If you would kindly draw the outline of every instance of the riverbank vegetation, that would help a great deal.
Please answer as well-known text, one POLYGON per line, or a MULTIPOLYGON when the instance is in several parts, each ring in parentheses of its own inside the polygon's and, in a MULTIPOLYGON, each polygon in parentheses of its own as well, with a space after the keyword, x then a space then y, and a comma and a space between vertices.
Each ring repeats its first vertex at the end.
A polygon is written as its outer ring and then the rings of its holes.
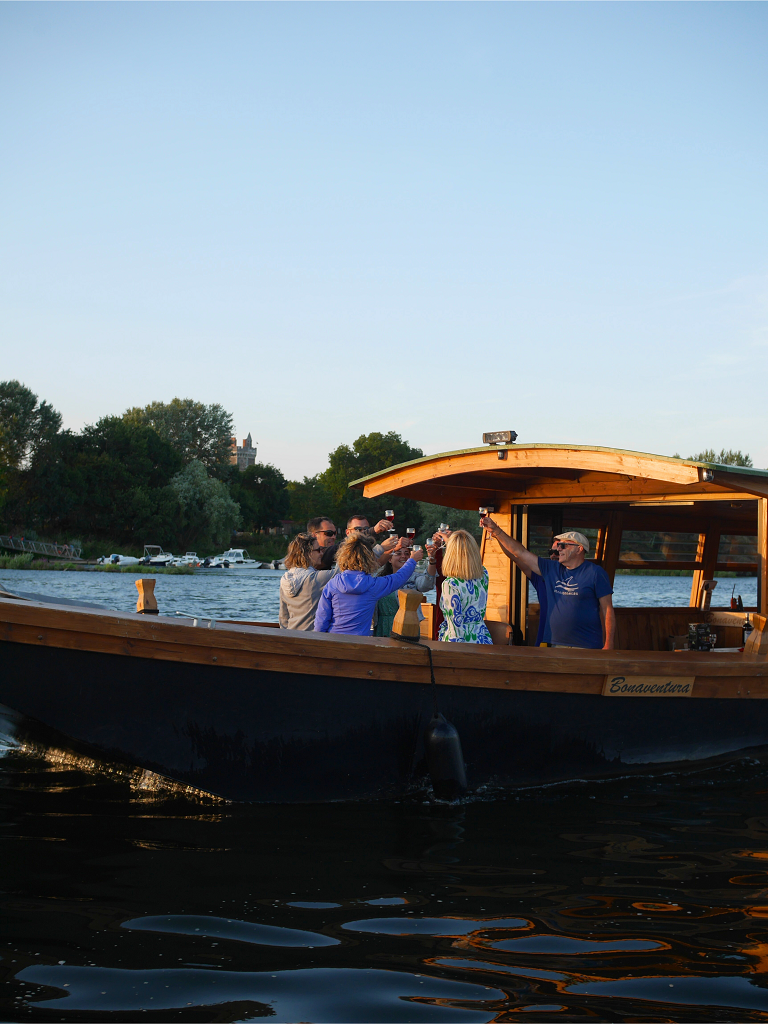
MULTIPOLYGON (((435 531, 441 522, 467 529, 480 539, 477 512, 452 509, 388 495, 372 500, 348 485, 353 481, 425 454, 393 431, 368 433, 329 452, 327 469, 300 481, 290 481, 272 464, 258 463, 242 471, 233 463, 233 417, 220 405, 179 398, 128 409, 121 415, 107 416, 77 432, 61 429, 61 414, 18 381, 0 382, 0 533, 69 544, 73 537, 87 559, 115 552, 142 556, 144 544, 156 544, 176 553, 194 549, 202 558, 231 546, 247 547, 252 557, 266 562, 284 556, 289 536, 305 528, 306 520, 322 514, 338 525, 340 538, 350 514, 362 513, 373 523, 382 517, 386 507, 394 510, 396 530, 413 527, 419 540, 435 531)), ((706 450, 690 458, 751 467, 751 458, 739 452, 706 450)))

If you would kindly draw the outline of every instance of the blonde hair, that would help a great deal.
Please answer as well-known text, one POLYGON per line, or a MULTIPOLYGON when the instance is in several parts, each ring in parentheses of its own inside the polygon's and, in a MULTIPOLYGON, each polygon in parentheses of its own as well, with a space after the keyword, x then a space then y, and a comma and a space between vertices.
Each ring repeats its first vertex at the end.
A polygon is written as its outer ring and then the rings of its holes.
POLYGON ((287 569, 296 568, 311 568, 311 560, 310 556, 313 549, 316 539, 314 535, 298 534, 289 544, 285 560, 285 565, 287 569))
POLYGON ((474 538, 466 530, 458 529, 452 533, 448 539, 442 565, 442 574, 446 577, 451 577, 459 579, 480 579, 484 573, 479 548, 474 538))
POLYGON ((371 545, 363 535, 353 531, 340 546, 338 550, 336 562, 339 572, 348 570, 359 571, 369 574, 376 572, 378 565, 371 549, 371 545))

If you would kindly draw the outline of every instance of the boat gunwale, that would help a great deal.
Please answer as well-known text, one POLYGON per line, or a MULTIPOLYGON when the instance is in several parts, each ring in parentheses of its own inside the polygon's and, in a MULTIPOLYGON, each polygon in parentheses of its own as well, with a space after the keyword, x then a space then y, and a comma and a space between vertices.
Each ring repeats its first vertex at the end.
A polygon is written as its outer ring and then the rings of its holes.
MULTIPOLYGON (((194 626, 191 621, 158 616, 142 617, 93 609, 62 608, 37 602, 0 600, 0 641, 114 654, 142 659, 206 664, 214 668, 238 667, 302 674, 329 675, 430 684, 424 649, 386 638, 322 634, 219 622, 214 630, 194 626)), ((546 690, 550 692, 600 694, 606 675, 696 676, 693 697, 768 697, 768 655, 707 652, 617 651, 450 644, 428 641, 440 685, 465 685, 487 689, 546 690)))

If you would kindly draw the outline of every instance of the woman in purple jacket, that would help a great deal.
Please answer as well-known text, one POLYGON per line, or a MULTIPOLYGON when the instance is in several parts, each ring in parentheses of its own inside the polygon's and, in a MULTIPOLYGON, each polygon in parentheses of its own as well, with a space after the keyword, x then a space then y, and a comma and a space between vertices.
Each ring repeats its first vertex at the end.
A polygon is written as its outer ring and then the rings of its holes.
POLYGON ((398 572, 386 577, 376 577, 372 575, 379 567, 369 545, 364 537, 356 532, 351 534, 339 548, 337 558, 338 574, 325 585, 319 602, 314 625, 315 631, 339 633, 367 636, 371 633, 372 616, 378 600, 398 590, 414 573, 417 563, 412 554, 398 572))

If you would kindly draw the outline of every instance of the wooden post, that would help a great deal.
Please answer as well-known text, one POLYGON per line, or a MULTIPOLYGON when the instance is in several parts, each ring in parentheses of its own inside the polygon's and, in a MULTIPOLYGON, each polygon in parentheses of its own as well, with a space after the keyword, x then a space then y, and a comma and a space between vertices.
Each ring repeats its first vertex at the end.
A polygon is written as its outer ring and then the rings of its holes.
POLYGON ((137 579, 135 584, 139 594, 138 598, 136 611, 140 614, 159 614, 156 599, 154 595, 155 579, 137 579))
POLYGON ((417 613, 418 608, 422 602, 424 596, 416 591, 398 590, 399 609, 394 620, 392 628, 392 634, 398 634, 416 640, 420 639, 420 624, 417 613))
POLYGON ((699 534, 696 561, 700 567, 694 571, 693 576, 689 606, 699 608, 701 599, 701 586, 703 581, 713 579, 716 567, 720 541, 721 525, 717 520, 708 520, 706 532, 699 534))
MULTIPOLYGON (((528 579, 525 573, 510 559, 511 580, 510 593, 510 617, 508 621, 519 628, 525 640, 527 629, 528 591, 528 579)), ((528 506, 514 506, 512 517, 512 537, 527 548, 529 543, 528 512, 528 506)))
POLYGON ((760 498, 758 504, 757 560, 758 564, 757 585, 757 608, 760 615, 768 615, 768 499, 760 498))
POLYGON ((434 623, 436 606, 426 602, 422 602, 421 607, 424 615, 424 619, 420 621, 420 634, 422 638, 436 640, 437 638, 436 631, 434 623))
POLYGON ((609 512, 608 521, 604 529, 605 533, 605 539, 602 545, 601 557, 600 561, 610 579, 613 586, 618 561, 620 555, 623 526, 623 512, 609 512))

